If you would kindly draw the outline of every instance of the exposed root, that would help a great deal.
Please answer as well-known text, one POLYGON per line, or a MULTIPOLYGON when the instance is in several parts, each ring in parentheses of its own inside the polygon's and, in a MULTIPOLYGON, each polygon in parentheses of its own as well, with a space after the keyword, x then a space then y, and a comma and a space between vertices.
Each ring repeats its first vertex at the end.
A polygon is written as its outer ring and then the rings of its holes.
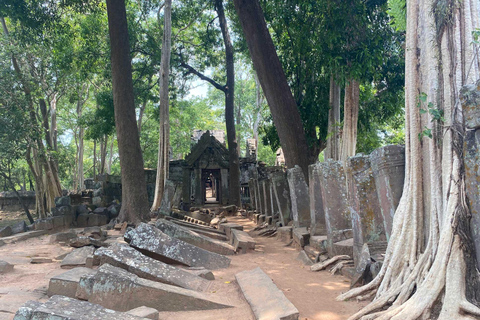
POLYGON ((357 296, 356 298, 357 302, 368 300, 371 300, 374 296, 375 298, 376 291, 374 290, 371 291, 362 296, 357 296))
POLYGON ((354 262, 352 261, 354 260, 349 260, 347 261, 342 261, 338 263, 332 268, 330 272, 331 272, 332 275, 334 275, 342 269, 346 263, 354 262))
POLYGON ((322 270, 326 268, 332 264, 340 260, 350 260, 351 258, 350 256, 346 255, 340 255, 332 258, 321 263, 318 263, 311 266, 311 271, 318 271, 322 270))

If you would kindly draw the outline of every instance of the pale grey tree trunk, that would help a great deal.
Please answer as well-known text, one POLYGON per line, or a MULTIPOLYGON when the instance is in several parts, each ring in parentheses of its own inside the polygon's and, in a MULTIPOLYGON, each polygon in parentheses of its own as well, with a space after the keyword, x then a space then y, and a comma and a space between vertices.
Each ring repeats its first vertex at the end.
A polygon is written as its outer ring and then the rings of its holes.
POLYGON ((339 130, 340 120, 340 109, 341 91, 341 87, 337 84, 333 75, 332 75, 330 79, 329 107, 330 106, 328 118, 327 145, 325 151, 324 158, 327 159, 340 160, 340 134, 339 130))

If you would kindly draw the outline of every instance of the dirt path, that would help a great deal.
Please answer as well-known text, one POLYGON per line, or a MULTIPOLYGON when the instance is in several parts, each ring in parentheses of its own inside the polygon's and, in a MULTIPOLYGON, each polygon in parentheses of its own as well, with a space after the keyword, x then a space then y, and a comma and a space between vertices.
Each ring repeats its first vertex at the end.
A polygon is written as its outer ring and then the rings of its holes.
MULTIPOLYGON (((214 271, 216 279, 212 282, 207 292, 223 302, 234 307, 220 310, 215 310, 171 313, 167 312, 160 313, 160 319, 203 320, 251 320, 255 319, 235 280, 235 273, 260 267, 270 276, 275 284, 283 291, 286 296, 299 310, 301 320, 339 320, 346 319, 361 308, 365 303, 349 302, 336 302, 335 297, 340 293, 348 289, 349 281, 341 276, 332 276, 327 272, 312 272, 300 262, 295 259, 299 252, 292 247, 285 247, 283 243, 273 238, 256 237, 257 249, 253 252, 242 255, 230 256, 232 260, 230 268, 214 271)), ((15 264, 15 271, 4 275, 0 275, 0 320, 12 319, 15 311, 27 300, 39 300, 44 301, 48 299, 46 292, 50 277, 65 272, 60 267, 58 259, 52 263, 34 265, 29 262, 32 257, 44 257, 54 259, 72 249, 68 247, 48 243, 48 235, 42 237, 0 247, 0 259, 15 264)), ((245 231, 250 231, 255 225, 247 219, 229 217, 229 222, 236 222, 244 225, 245 231)))

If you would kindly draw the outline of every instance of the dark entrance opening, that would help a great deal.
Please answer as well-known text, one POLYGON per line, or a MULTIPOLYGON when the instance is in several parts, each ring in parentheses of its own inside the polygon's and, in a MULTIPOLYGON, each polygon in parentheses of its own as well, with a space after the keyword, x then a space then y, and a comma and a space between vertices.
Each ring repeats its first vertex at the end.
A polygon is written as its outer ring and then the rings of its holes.
POLYGON ((202 186, 203 204, 215 204, 220 202, 221 196, 221 180, 220 169, 202 169, 202 186))

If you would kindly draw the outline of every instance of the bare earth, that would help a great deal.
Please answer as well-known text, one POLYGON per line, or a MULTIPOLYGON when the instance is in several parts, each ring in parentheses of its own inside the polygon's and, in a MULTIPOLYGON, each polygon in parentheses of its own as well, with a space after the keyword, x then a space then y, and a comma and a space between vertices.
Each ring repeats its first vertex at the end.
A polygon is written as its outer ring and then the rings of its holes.
MULTIPOLYGON (((218 310, 182 312, 171 313, 167 312, 160 313, 160 319, 204 320, 223 319, 248 320, 255 319, 235 280, 235 274, 241 271, 253 269, 259 266, 269 275, 277 286, 296 307, 300 311, 300 320, 339 320, 346 319, 360 309, 365 303, 335 301, 335 296, 349 289, 349 280, 341 276, 333 276, 328 272, 312 272, 300 262, 294 259, 298 256, 298 251, 292 247, 285 247, 283 243, 273 238, 256 237, 257 247, 255 251, 247 254, 231 256, 231 266, 227 269, 214 271, 216 280, 212 281, 209 292, 217 296, 225 303, 233 306, 233 308, 218 310)), ((0 276, 0 320, 13 318, 15 312, 26 300, 47 300, 46 291, 50 277, 65 272, 60 267, 60 260, 56 260, 52 263, 40 264, 30 264, 31 257, 44 257, 54 259, 63 254, 69 252, 72 248, 49 243, 47 235, 14 244, 10 244, 0 247, 0 260, 4 260, 15 265, 14 272, 0 276)), ((243 224, 246 231, 253 229, 254 224, 245 218, 229 217, 228 221, 243 224)))

